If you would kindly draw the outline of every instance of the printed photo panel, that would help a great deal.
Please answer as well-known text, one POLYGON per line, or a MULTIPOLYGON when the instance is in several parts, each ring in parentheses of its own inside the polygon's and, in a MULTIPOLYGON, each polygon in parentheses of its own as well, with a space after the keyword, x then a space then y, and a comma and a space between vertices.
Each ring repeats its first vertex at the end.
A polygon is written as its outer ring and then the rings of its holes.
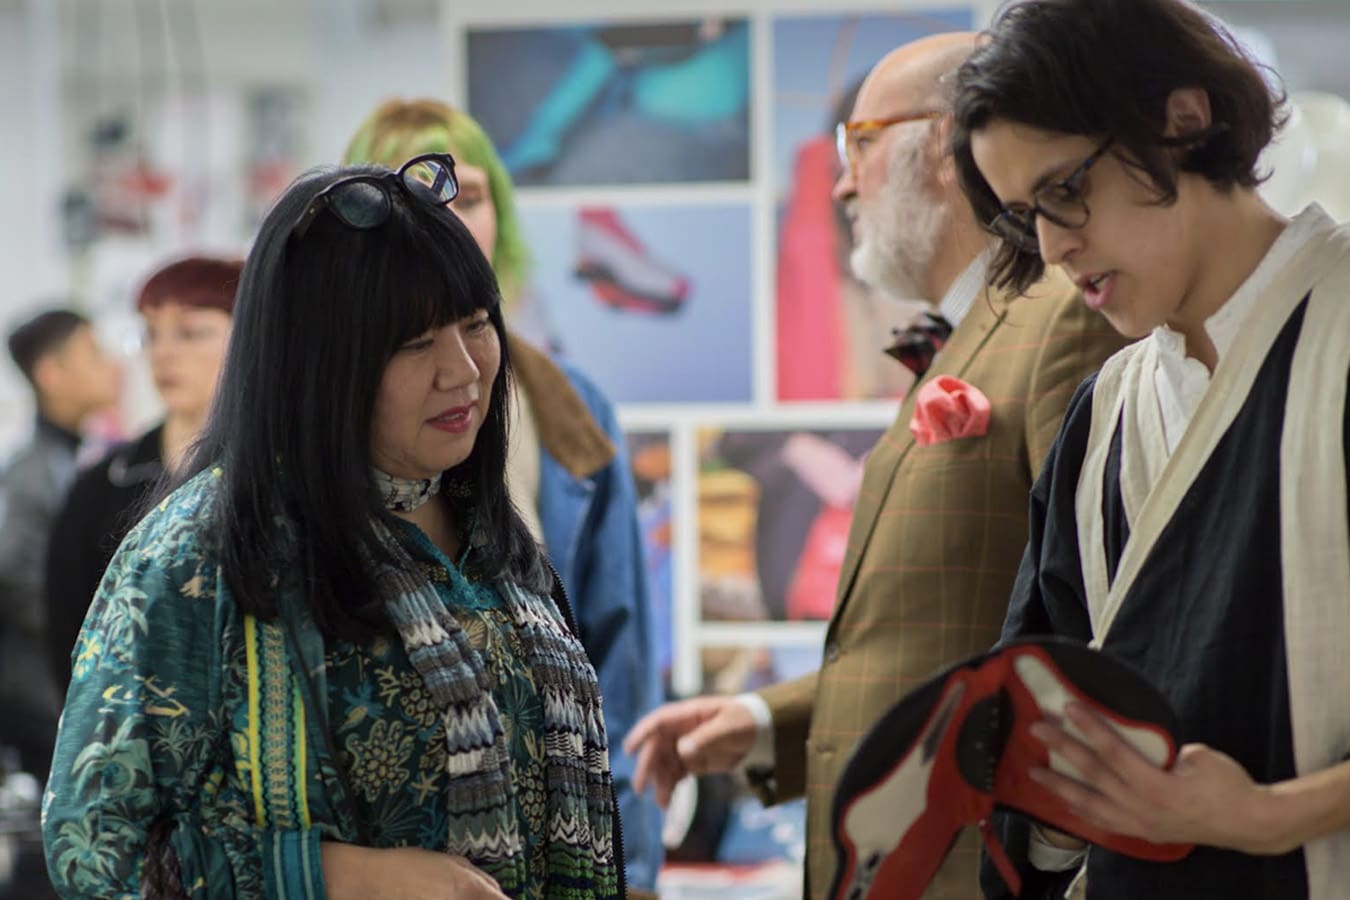
POLYGON ((705 429, 699 431, 700 464, 697 490, 699 599, 702 621, 792 621, 829 619, 847 541, 852 509, 860 487, 864 459, 884 431, 878 428, 845 428, 826 430, 705 429))
MULTIPOLYGON (((904 327, 921 308, 916 289, 904 289, 905 297, 887 296, 862 284, 852 276, 851 257, 860 252, 858 242, 872 241, 871 252, 885 252, 886 235, 877 236, 867 209, 853 208, 859 222, 831 194, 842 172, 835 133, 837 123, 849 119, 857 89, 870 68, 894 48, 928 34, 972 28, 973 11, 959 8, 880 15, 787 17, 774 21, 773 172, 777 227, 776 311, 777 399, 784 401, 893 398, 902 396, 914 380, 908 370, 883 353, 895 328, 904 327)), ((886 199, 885 206, 896 217, 907 207, 921 211, 925 185, 917 180, 886 199)), ((925 217, 910 212, 894 228, 924 227, 925 217)), ((926 127, 918 124, 892 127, 926 127)))
POLYGON ((487 130, 519 185, 597 185, 745 181, 749 176, 750 118, 750 34, 746 19, 713 17, 655 22, 618 22, 468 31, 467 47, 469 111, 487 130))
POLYGON ((535 262, 532 290, 512 313, 513 325, 529 338, 582 366, 616 404, 745 403, 752 401, 750 209, 745 204, 670 206, 625 204, 614 206, 567 207, 536 205, 522 207, 522 225, 535 262))

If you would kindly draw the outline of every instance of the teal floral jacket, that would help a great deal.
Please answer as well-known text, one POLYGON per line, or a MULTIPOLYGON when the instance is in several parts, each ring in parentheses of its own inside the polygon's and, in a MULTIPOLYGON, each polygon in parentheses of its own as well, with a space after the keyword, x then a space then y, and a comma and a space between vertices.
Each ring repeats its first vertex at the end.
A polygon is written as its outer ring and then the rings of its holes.
MULTIPOLYGON (((203 538, 218 477, 208 471, 174 494, 130 533, 108 568, 73 654, 73 673, 42 814, 50 879, 62 897, 138 898, 149 830, 165 826, 192 898, 324 898, 320 840, 357 841, 357 817, 371 846, 446 847, 445 746, 439 715, 397 636, 377 636, 362 644, 325 640, 311 625, 301 624, 296 640, 326 721, 316 721, 289 672, 285 630, 240 614, 203 538)), ((491 589, 469 583, 420 532, 408 525, 412 554, 444 597, 456 597, 455 614, 498 685, 493 692, 506 729, 531 885, 543 885, 550 860, 543 805, 543 750, 537 728, 541 700, 528 670, 516 668, 512 630, 491 589)), ((297 586, 282 575, 281 597, 296 596, 297 586)))

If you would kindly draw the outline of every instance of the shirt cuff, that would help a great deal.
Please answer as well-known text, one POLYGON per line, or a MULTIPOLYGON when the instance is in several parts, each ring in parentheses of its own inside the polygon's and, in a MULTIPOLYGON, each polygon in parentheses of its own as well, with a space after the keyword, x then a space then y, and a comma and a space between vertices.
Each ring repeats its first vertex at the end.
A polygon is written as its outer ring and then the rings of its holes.
POLYGON ((746 708, 755 722, 756 728, 754 743, 740 765, 746 769, 772 770, 775 762, 773 718, 768 705, 762 697, 754 693, 742 693, 734 698, 746 708))
POLYGON ((1052 872, 1061 872, 1077 867, 1086 855, 1086 847, 1064 848, 1054 845, 1048 841, 1039 825, 1032 823, 1028 851, 1028 860, 1032 866, 1041 871, 1052 872))
POLYGON ((324 900, 327 896, 322 867, 322 853, 320 842, 323 835, 319 827, 303 830, 269 830, 262 833, 259 838, 263 865, 265 895, 276 900, 324 900))

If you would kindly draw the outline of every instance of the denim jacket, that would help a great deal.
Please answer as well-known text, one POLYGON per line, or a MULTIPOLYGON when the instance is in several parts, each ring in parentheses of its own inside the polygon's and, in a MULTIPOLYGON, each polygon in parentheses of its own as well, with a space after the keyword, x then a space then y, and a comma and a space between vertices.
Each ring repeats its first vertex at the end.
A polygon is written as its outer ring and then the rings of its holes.
POLYGON ((661 702, 660 683, 653 648, 650 602, 636 510, 637 499, 621 432, 612 405, 586 376, 566 362, 553 360, 513 335, 509 347, 515 373, 534 414, 540 438, 539 513, 547 550, 565 586, 577 620, 579 636, 598 674, 610 745, 611 769, 622 819, 629 886, 637 888, 653 888, 663 859, 660 811, 651 795, 636 795, 632 783, 636 760, 622 751, 622 738, 641 716, 661 702))

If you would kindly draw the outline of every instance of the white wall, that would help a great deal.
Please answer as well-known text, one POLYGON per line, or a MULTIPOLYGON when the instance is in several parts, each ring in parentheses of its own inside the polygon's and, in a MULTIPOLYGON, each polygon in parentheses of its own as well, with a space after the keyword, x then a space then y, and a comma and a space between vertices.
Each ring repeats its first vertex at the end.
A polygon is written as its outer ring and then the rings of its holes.
MULTIPOLYGON (((60 296, 68 285, 65 261, 60 248, 59 222, 55 202, 60 187, 59 144, 61 123, 55 53, 50 53, 58 29, 53 9, 42 0, 30 0, 0 5, 0 122, 4 123, 2 163, 0 167, 0 272, 4 272, 4 286, 0 290, 0 330, 7 331, 10 324, 33 308, 37 296, 60 296)), ((0 378, 0 447, 6 447, 27 430, 32 414, 31 397, 16 370, 5 361, 4 377, 0 378)))
MULTIPOLYGON (((82 138, 94 115, 118 104, 132 104, 148 123, 175 113, 185 71, 204 71, 213 171, 228 173, 239 168, 244 92, 262 85, 292 85, 308 99, 302 154, 304 165, 335 161, 357 123, 379 100, 391 94, 438 94, 462 100, 462 72, 456 28, 461 24, 514 23, 607 17, 644 18, 730 12, 759 13, 827 11, 838 5, 822 0, 746 0, 733 8, 703 0, 427 0, 107 0, 0 0, 0 147, 0 269, 6 276, 0 295, 0 326, 8 325, 42 298, 89 291, 113 267, 128 287, 143 259, 101 251, 99 255, 72 260, 63 247, 58 203, 68 174, 79 173, 84 162, 82 138), (200 58, 183 58, 171 36, 188 13, 194 14, 201 36, 200 58), (137 9, 153 16, 137 20, 137 9)), ((1350 74, 1336 56, 1350 27, 1350 4, 1328 0, 1216 0, 1206 5, 1238 24, 1267 28, 1295 85, 1350 93, 1350 74)), ((8 361, 0 360, 0 454, 26 434, 31 413, 24 386, 8 361)), ((973 5, 986 22, 999 0, 860 0, 847 5, 857 11, 973 5)), ((236 211, 228 211, 187 237, 213 245, 244 240, 236 211)), ((168 246, 139 250, 148 260, 168 246)), ((169 138, 161 153, 181 153, 169 138)))
MULTIPOLYGON (((380 99, 393 93, 448 94, 452 64, 433 0, 170 0, 147 4, 131 0, 3 0, 0 4, 0 120, 3 124, 4 165, 0 167, 0 269, 7 274, 0 295, 0 332, 50 299, 72 297, 98 316, 103 336, 116 352, 134 349, 135 317, 120 314, 141 275, 159 258, 188 248, 243 249, 247 235, 238 187, 242 169, 246 95, 258 87, 292 86, 305 99, 300 166, 336 162, 352 131, 380 99), (210 182, 212 211, 191 229, 173 222, 153 240, 103 240, 91 251, 73 257, 64 245, 59 203, 68 177, 88 167, 85 136, 99 115, 126 108, 149 136, 151 158, 210 182), (195 20, 200 52, 185 55, 177 28, 195 20), (136 9, 153 13, 148 19, 136 19, 136 9)), ((32 413, 28 389, 7 359, 0 359, 0 458, 28 435, 32 413)), ((130 370, 127 428, 133 429, 157 414, 138 358, 123 353, 130 370)))

